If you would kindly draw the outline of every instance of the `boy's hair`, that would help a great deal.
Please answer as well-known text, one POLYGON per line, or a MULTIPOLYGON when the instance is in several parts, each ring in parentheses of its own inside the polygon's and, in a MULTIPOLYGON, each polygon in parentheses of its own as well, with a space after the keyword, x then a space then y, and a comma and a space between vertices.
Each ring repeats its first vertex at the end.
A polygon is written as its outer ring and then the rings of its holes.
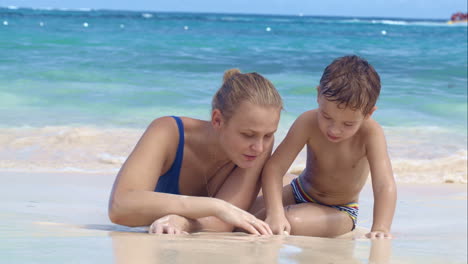
POLYGON ((336 58, 331 64, 326 67, 320 81, 320 87, 318 91, 319 96, 321 95, 325 96, 327 100, 337 102, 339 106, 348 107, 354 110, 361 110, 364 115, 369 114, 375 105, 379 95, 381 87, 379 75, 371 65, 364 59, 354 55, 336 58))
POLYGON ((256 105, 277 107, 282 110, 283 106, 283 103, 280 95, 272 83, 258 73, 241 73, 239 69, 231 69, 224 72, 223 83, 214 96, 212 102, 212 110, 219 109, 225 118, 229 120, 242 102, 246 101, 256 105))

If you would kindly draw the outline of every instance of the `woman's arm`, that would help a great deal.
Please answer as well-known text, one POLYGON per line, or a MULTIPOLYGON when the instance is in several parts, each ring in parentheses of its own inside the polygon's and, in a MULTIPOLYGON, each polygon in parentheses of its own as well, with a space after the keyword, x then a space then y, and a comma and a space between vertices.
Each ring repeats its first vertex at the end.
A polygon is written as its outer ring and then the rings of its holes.
POLYGON ((152 122, 139 141, 118 174, 114 184, 109 202, 109 217, 113 223, 129 226, 142 226, 149 225, 157 219, 167 215, 179 215, 191 220, 211 216, 215 216, 232 225, 240 227, 252 233, 265 233, 266 225, 261 221, 257 221, 254 216, 220 199, 205 197, 196 197, 153 192, 160 175, 170 167, 174 159, 179 138, 177 125, 171 117, 163 117, 152 122))
MULTIPOLYGON (((206 198, 221 201, 224 203, 221 210, 219 210, 217 215, 192 219, 178 215, 168 215, 156 220, 150 227, 149 232, 160 234, 164 233, 171 234, 177 234, 186 232, 190 233, 203 231, 208 232, 232 232, 235 226, 241 228, 252 234, 272 234, 271 230, 266 223, 246 211, 251 205, 258 193, 260 188, 259 177, 260 172, 258 168, 244 169, 237 167, 227 177, 227 178, 213 198, 206 198)), ((259 160, 260 164, 265 161, 259 160)))
MULTIPOLYGON (((260 178, 261 172, 266 161, 270 156, 273 148, 274 138, 272 137, 269 139, 267 138, 263 140, 269 140, 266 149, 267 149, 259 159, 254 167, 245 169, 237 167, 229 174, 224 182, 214 196, 215 197, 224 201, 225 201, 232 206, 224 213, 226 215, 222 217, 206 217, 187 222, 189 230, 193 232, 202 231, 233 232, 234 227, 240 227, 248 231, 250 230, 240 225, 234 226, 230 221, 226 221, 226 218, 229 218, 228 212, 232 211, 232 208, 238 208, 244 211, 248 210, 257 196, 261 187, 260 178)), ((270 228, 262 221, 254 217, 255 221, 255 226, 259 226, 258 228, 261 234, 272 234, 270 228)))
POLYGON ((153 192, 160 175, 168 169, 174 158, 177 146, 179 140, 178 129, 174 119, 170 117, 162 117, 154 121, 147 129, 126 161, 118 174, 113 187, 109 202, 109 216, 112 222, 119 224, 130 226, 138 226, 149 225, 156 219, 169 214, 176 214, 191 218, 197 218, 217 214, 222 208, 222 203, 214 199, 210 199, 205 197, 191 197, 188 200, 186 196, 153 192))

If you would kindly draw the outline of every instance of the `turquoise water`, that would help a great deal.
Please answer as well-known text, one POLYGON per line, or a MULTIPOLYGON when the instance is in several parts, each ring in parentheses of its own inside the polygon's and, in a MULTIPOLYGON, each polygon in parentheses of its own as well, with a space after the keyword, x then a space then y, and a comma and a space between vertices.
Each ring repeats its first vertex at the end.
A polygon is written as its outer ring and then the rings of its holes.
MULTIPOLYGON (((256 71, 271 80, 284 98, 285 106, 278 134, 281 140, 294 118, 304 111, 316 107, 315 90, 323 70, 334 58, 353 53, 366 58, 379 72, 382 82, 382 91, 374 117, 383 125, 389 138, 389 149, 394 159, 442 159, 457 156, 466 161, 467 123, 467 25, 448 25, 443 21, 370 18, 248 15, 111 11, 67 11, 0 8, 0 125, 3 138, 20 140, 10 131, 56 127, 59 134, 64 130, 90 128, 98 132, 104 129, 133 129, 139 133, 156 117, 175 114, 205 119, 209 118, 211 97, 220 85, 223 72, 235 66, 245 72, 256 71)), ((40 142, 29 139, 29 149, 39 148, 40 142)), ((111 153, 122 158, 128 153, 111 153)), ((30 130, 27 135, 37 134, 37 130, 30 130)), ((10 151, 25 151, 10 146, 10 151)), ((466 169, 462 174, 466 182, 466 169)))

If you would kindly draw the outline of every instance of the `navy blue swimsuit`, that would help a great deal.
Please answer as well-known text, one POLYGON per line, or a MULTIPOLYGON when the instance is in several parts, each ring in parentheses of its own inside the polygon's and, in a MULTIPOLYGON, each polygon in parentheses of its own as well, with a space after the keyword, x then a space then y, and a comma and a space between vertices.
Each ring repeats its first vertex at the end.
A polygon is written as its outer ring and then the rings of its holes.
POLYGON ((182 121, 179 117, 171 116, 176 120, 179 132, 179 141, 176 156, 174 161, 172 165, 168 171, 164 175, 160 176, 155 189, 155 192, 160 192, 174 194, 179 194, 179 177, 182 163, 183 159, 184 141, 184 127, 182 121))

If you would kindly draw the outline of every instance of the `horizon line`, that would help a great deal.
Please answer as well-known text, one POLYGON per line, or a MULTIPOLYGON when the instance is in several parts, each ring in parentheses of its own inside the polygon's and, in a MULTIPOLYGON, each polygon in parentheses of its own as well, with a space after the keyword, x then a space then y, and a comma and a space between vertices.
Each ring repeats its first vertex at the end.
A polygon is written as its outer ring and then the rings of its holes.
POLYGON ((447 21, 451 18, 427 18, 408 17, 386 16, 376 16, 344 15, 320 14, 292 13, 267 13, 245 12, 213 11, 185 11, 163 10, 155 10, 131 9, 109 8, 92 8, 82 7, 78 8, 56 7, 36 7, 14 6, 13 5, 3 6, 0 5, 0 9, 18 10, 25 9, 37 10, 50 11, 78 11, 82 12, 99 11, 113 11, 136 12, 145 12, 168 13, 177 13, 200 14, 216 14, 239 15, 249 15, 272 16, 306 17, 333 17, 356 18, 375 18, 398 19, 421 20, 436 20, 447 21))

